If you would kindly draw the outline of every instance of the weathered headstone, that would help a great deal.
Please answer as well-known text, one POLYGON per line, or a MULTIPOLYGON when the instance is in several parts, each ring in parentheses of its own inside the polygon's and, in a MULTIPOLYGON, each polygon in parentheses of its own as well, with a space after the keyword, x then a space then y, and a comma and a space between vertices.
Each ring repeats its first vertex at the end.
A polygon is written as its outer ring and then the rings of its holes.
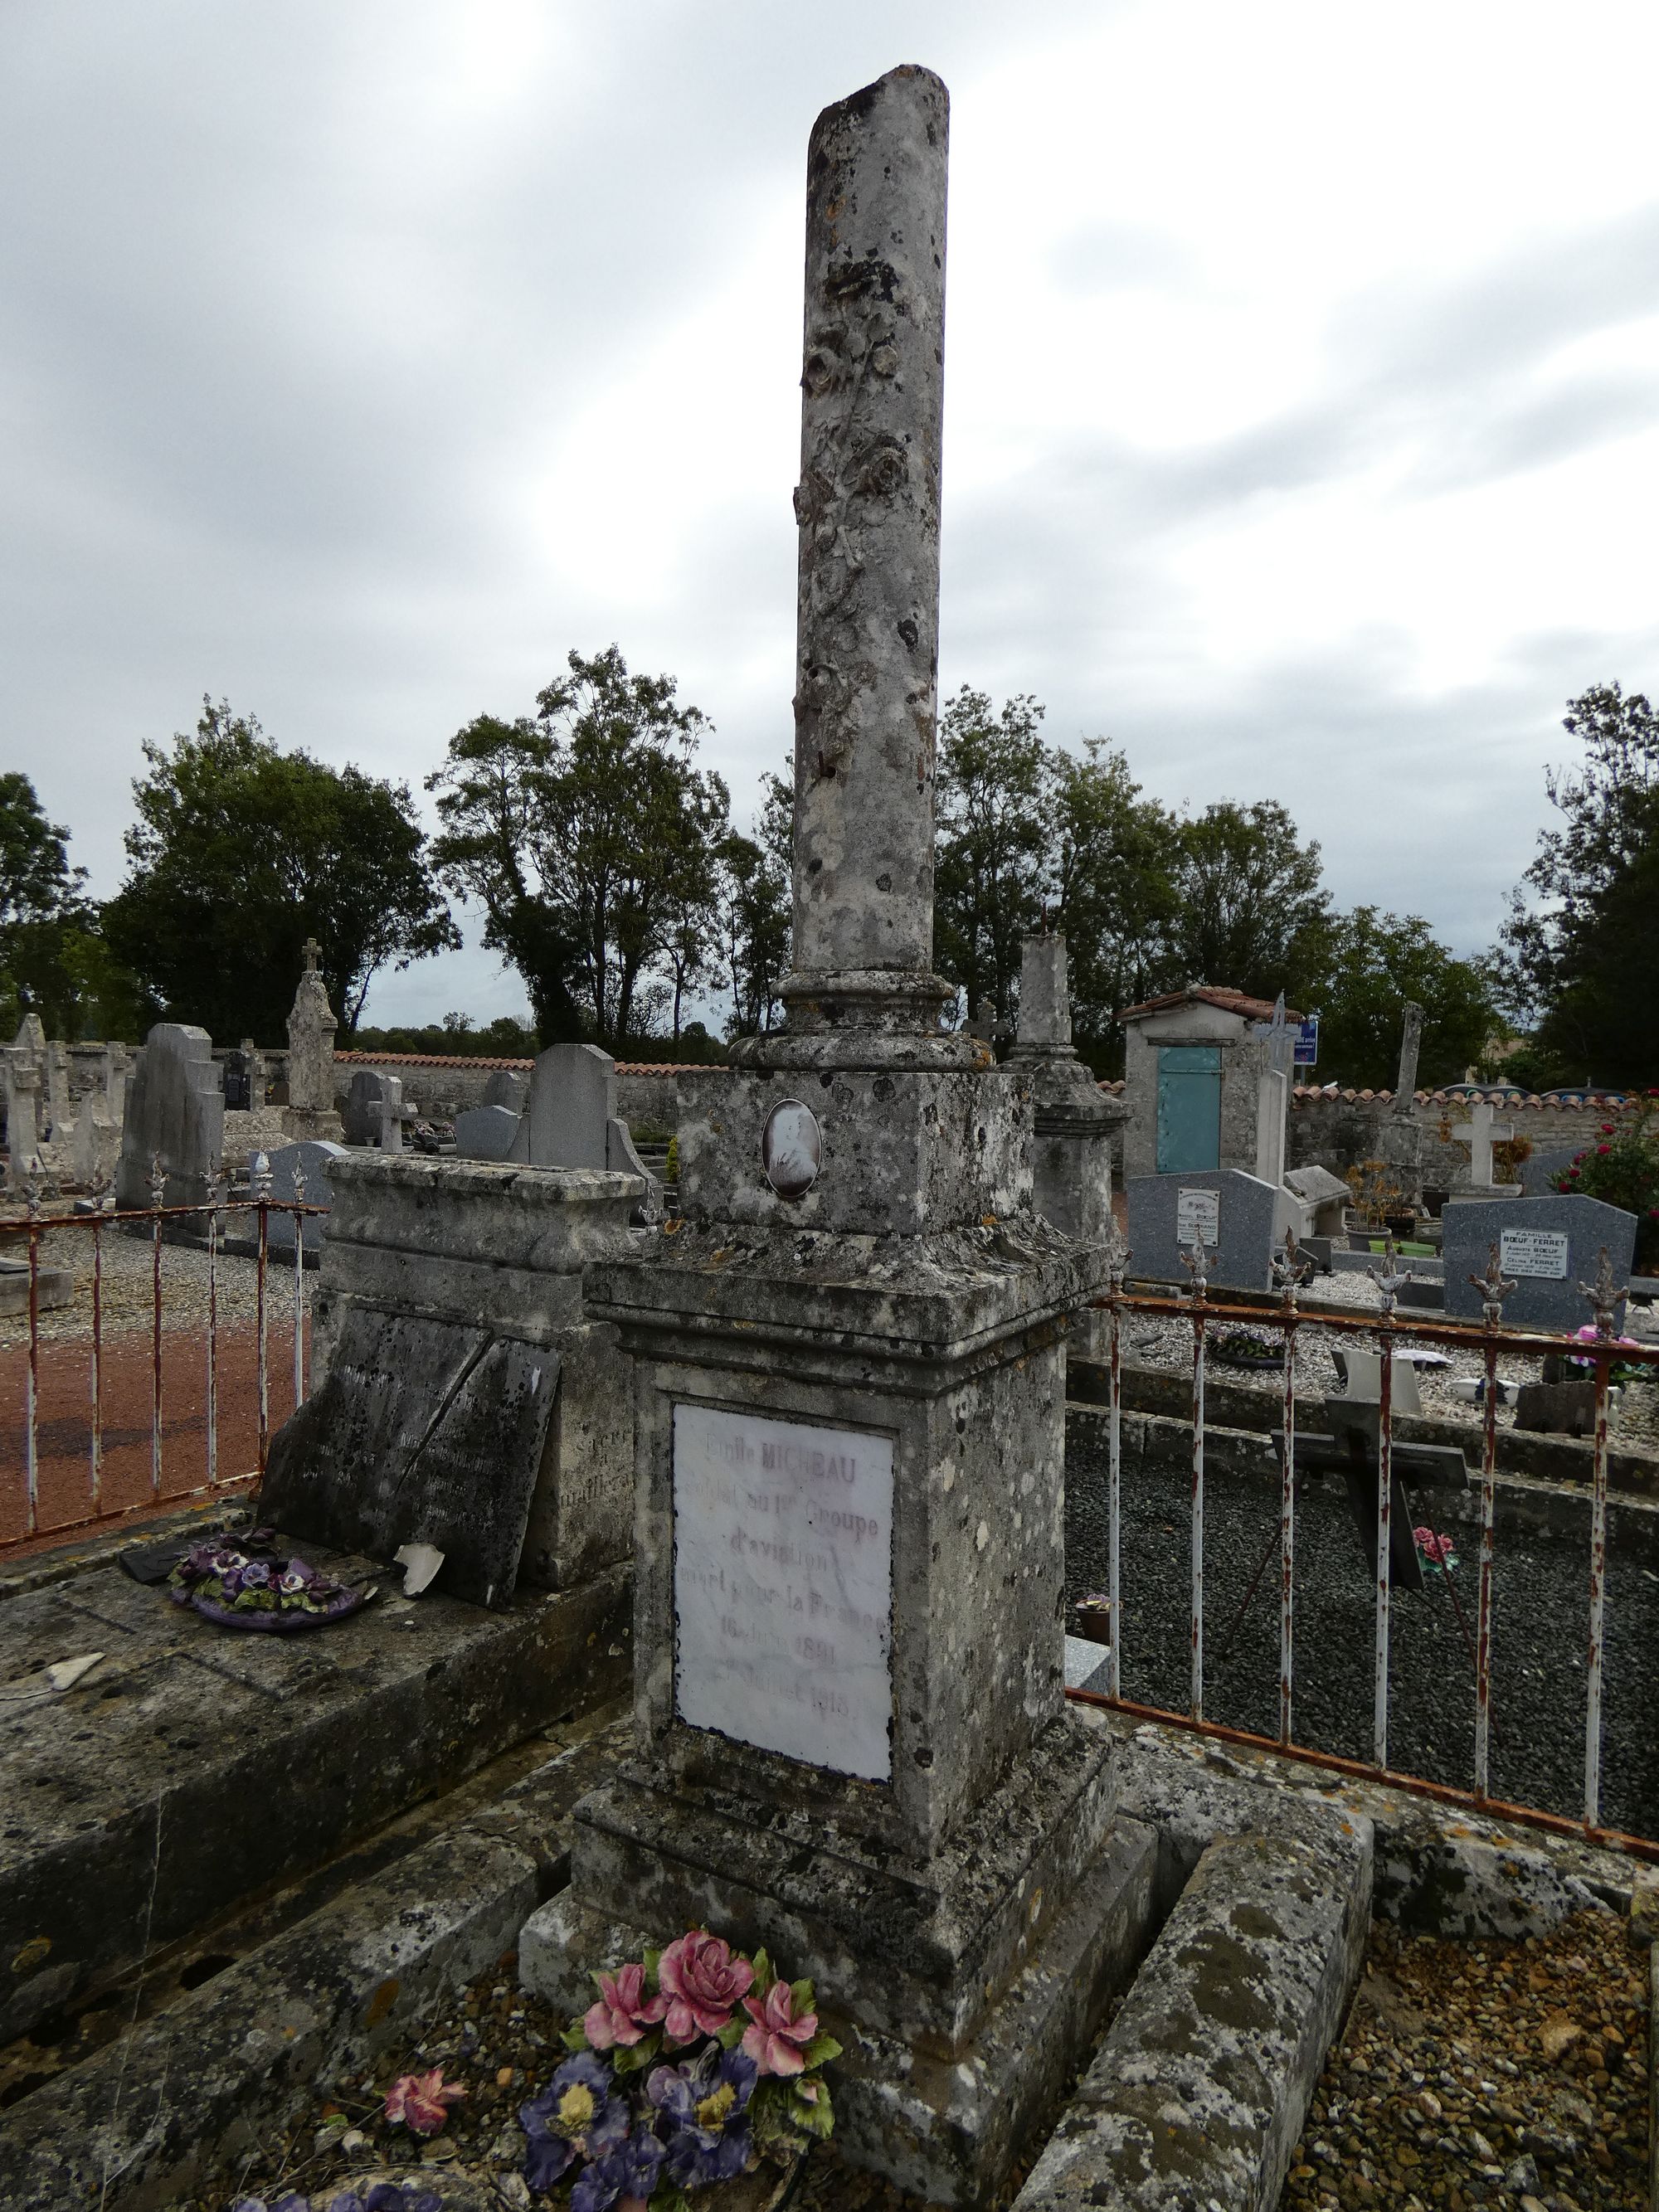
POLYGON ((979 2203, 1000 2188, 1016 2152, 1014 2114, 1033 2111, 1087 2049, 1108 1996, 1113 1927, 1137 1918, 1147 1838, 1113 1821, 1112 1744, 1064 1701, 1064 1327, 1107 1282, 1107 1250, 1066 1237, 1032 1212, 1030 1073, 988 1066, 979 1040, 939 1026, 951 991, 931 966, 947 94, 932 73, 906 66, 821 115, 810 147, 799 523, 793 966, 781 988, 789 1026, 734 1049, 732 1073, 679 1127, 682 1221, 586 1271, 588 1311, 616 1323, 637 1365, 636 1682, 633 1760, 576 1810, 570 1883, 529 1947, 566 2005, 624 1922, 629 1945, 694 1924, 787 1957, 850 2049, 836 2081, 836 2135, 850 2156, 938 2202, 979 2203))
POLYGON ((348 1094, 341 1110, 343 1139, 348 1146, 378 1145, 380 1141, 383 1100, 386 1079, 376 1069, 357 1068, 353 1073, 348 1094))
POLYGON ((481 1102, 483 1106, 508 1109, 516 1115, 524 1109, 529 1096, 529 1079, 524 1073, 506 1069, 498 1069, 491 1072, 486 1083, 481 1102))
POLYGON ((1182 1258, 1200 1234, 1206 1250, 1206 1274, 1212 1287, 1267 1290, 1272 1287, 1272 1260, 1281 1237, 1285 1197, 1273 1184, 1238 1170, 1131 1177, 1127 1185, 1127 1238, 1133 1257, 1133 1273, 1142 1279, 1186 1286, 1193 1278, 1182 1258))
POLYGON ((1035 1211, 1066 1235, 1096 1244, 1111 1236, 1111 1133, 1125 1117, 1126 1109, 1103 1093, 1073 1047, 1065 936, 1055 933, 1027 938, 1022 947, 1022 978, 1017 1040, 1008 1065, 1030 1076, 1034 1106, 1033 1166, 1035 1211))
POLYGON ((513 1158, 523 1136, 528 1141, 522 1114, 506 1106, 489 1103, 460 1111, 454 1122, 456 1157, 501 1163, 513 1158))
POLYGON ((47 1044, 45 1059, 46 1086, 46 1133, 53 1142, 61 1143, 69 1139, 73 1118, 68 1048, 62 1041, 54 1041, 47 1044))
POLYGON ((608 1123, 616 1115, 615 1061, 599 1048, 581 1042, 553 1045, 538 1057, 531 1079, 527 1110, 529 1162, 547 1167, 605 1169, 608 1123))
POLYGON ((319 968, 320 949, 313 938, 307 940, 304 950, 305 965, 287 1024, 289 1042, 287 1124, 295 1138, 337 1141, 343 1133, 334 1094, 334 1041, 337 1019, 329 1004, 319 968))
POLYGON ((1424 1015, 1422 1006, 1408 1000, 1404 1008, 1399 1069, 1391 1110, 1378 1133, 1377 1154, 1389 1171, 1385 1179, 1399 1194, 1395 1202, 1403 1212, 1420 1212, 1423 1204, 1423 1130, 1415 1115, 1415 1089, 1424 1015))
POLYGON ((1591 1308, 1578 1285, 1595 1281, 1601 1249, 1607 1248, 1616 1284, 1627 1284, 1633 1267, 1637 1217, 1592 1198, 1559 1194, 1536 1197, 1449 1202, 1443 1212, 1443 1253, 1448 1316, 1480 1318, 1483 1300, 1468 1278, 1485 1274, 1492 1246, 1498 1246, 1501 1273, 1516 1284, 1503 1300, 1504 1324, 1571 1334, 1591 1322, 1591 1308))
MULTIPOLYGON (((269 1197, 273 1200, 331 1208, 332 1204, 331 1172, 337 1162, 346 1154, 347 1147, 329 1140, 302 1139, 283 1146, 264 1157, 270 1178, 269 1197)), ((271 1249, 292 1251, 295 1240, 295 1216, 273 1210, 268 1215, 268 1244, 271 1249)), ((307 1249, 319 1251, 326 1240, 327 1213, 304 1218, 304 1240, 307 1249)), ((240 1218, 251 1223, 253 1217, 245 1216, 240 1218)))
POLYGON ((267 1103, 268 1071, 264 1054, 258 1049, 251 1037, 244 1037, 240 1048, 242 1064, 247 1087, 246 1110, 258 1113, 264 1110, 267 1103))
POLYGON ((127 1096, 116 1193, 118 1206, 124 1210, 150 1206, 152 1162, 159 1157, 165 1180, 163 1203, 168 1206, 204 1205, 223 1156, 224 1097, 208 1032, 194 1026, 162 1023, 149 1031, 137 1074, 127 1096))
POLYGON ((41 1077, 36 1066, 15 1053, 6 1061, 8 1182, 14 1188, 40 1168, 38 1119, 41 1077))

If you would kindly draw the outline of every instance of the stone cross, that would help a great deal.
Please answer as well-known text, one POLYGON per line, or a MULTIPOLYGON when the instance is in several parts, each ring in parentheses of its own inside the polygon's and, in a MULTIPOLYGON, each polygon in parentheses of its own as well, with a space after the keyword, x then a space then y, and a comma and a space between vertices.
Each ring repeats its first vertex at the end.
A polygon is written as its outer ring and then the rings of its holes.
POLYGON ((39 1146, 38 1122, 40 1076, 36 1067, 21 1058, 12 1058, 7 1067, 7 1135, 9 1180, 15 1185, 36 1163, 39 1146))
POLYGON ((1474 1103, 1468 1121, 1453 1126, 1451 1133, 1455 1139, 1469 1144, 1471 1157, 1470 1185, 1477 1188, 1495 1188, 1492 1153, 1493 1143, 1508 1141, 1514 1134, 1512 1124, 1497 1122, 1493 1103, 1483 1099, 1474 1103))
POLYGON ((307 937, 302 950, 303 966, 306 972, 315 973, 320 969, 321 947, 314 937, 307 937))
POLYGON ((1276 1000, 1271 1022, 1253 1024, 1252 1034, 1268 1046, 1268 1067, 1276 1074, 1289 1076, 1293 1066, 1296 1033, 1287 1023, 1285 997, 1282 990, 1276 1000))
POLYGON ((315 939, 308 939, 305 947, 305 965, 287 1024, 289 1044, 289 1084, 290 1109, 305 1113, 331 1115, 334 1110, 333 1060, 337 1018, 330 1006, 318 964, 319 950, 315 939))
POLYGON ((260 1111, 265 1107, 268 1075, 264 1058, 249 1036, 241 1041, 241 1053, 248 1085, 247 1109, 251 1111, 260 1111))
POLYGON ((384 1152, 400 1152, 404 1150, 402 1084, 399 1077, 386 1075, 382 1077, 380 1100, 380 1149, 384 1152))
POLYGON ((1424 1011, 1420 1005, 1407 1001, 1405 1006, 1398 1074, 1392 1111, 1397 1116, 1407 1116, 1412 1113, 1415 1091, 1424 1011))

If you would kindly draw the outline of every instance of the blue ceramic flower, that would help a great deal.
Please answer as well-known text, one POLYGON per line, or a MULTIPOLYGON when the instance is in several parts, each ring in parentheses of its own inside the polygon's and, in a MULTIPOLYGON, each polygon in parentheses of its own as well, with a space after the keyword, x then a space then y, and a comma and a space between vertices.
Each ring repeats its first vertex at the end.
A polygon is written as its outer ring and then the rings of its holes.
POLYGON ((626 2101, 613 2094, 614 2082, 610 2067, 592 2051, 581 2051, 558 2067, 546 2092, 520 2107, 520 2119, 528 2141, 524 2176, 532 2191, 550 2191, 579 2154, 595 2160, 617 2148, 629 2134, 629 2117, 626 2101))

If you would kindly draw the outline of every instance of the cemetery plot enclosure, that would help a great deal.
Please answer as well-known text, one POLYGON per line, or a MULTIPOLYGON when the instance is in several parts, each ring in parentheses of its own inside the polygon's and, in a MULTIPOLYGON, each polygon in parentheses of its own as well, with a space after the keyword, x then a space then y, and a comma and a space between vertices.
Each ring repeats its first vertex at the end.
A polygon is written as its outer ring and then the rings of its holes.
POLYGON ((246 1200, 48 1216, 32 1198, 24 1218, 0 1224, 0 1237, 27 1268, 27 1301, 15 1317, 13 1342, 0 1355, 0 1400, 9 1434, 0 1458, 0 1554, 35 1540, 106 1527, 160 1507, 206 1502, 240 1488, 264 1471, 270 1436, 306 1395, 309 1340, 305 1278, 308 1219, 319 1211, 298 1199, 276 1200, 258 1187, 246 1200), (49 1312, 42 1292, 46 1278, 67 1273, 75 1285, 69 1312, 49 1312))
POLYGON ((1614 1366, 1659 1367, 1659 1346, 1613 1339, 1611 1298, 1598 1306, 1594 1341, 1501 1327, 1490 1302, 1481 1323, 1462 1325, 1397 1316, 1386 1291, 1381 1315, 1303 1314, 1291 1293, 1275 1310, 1211 1302, 1202 1279, 1189 1296, 1128 1293, 1120 1278, 1102 1308, 1107 1401, 1073 1417, 1068 1454, 1068 1581, 1075 1598, 1093 1583, 1109 1606, 1110 1642, 1087 1689, 1118 1708, 1268 1745, 1584 1834, 1659 1837, 1659 1769, 1645 1741, 1654 1690, 1648 1672, 1659 1630, 1659 1583, 1647 1542, 1609 1564, 1608 1401, 1614 1366), (1577 1503, 1577 1533, 1499 1530, 1497 1364, 1522 1356, 1579 1359, 1593 1376, 1594 1444, 1588 1496, 1577 1503), (1282 1346, 1280 1419, 1272 1444, 1278 1489, 1240 1474, 1239 1449, 1263 1443, 1206 1425, 1204 1398, 1217 1336, 1239 1322, 1282 1346), (1170 1420, 1159 1454, 1126 1455, 1122 1346, 1125 1320, 1135 1315, 1182 1319, 1192 1329, 1190 1431, 1178 1446, 1170 1420), (1478 1469, 1455 1450, 1405 1442, 1395 1430, 1405 1349, 1417 1341, 1477 1352, 1486 1370, 1478 1469), (1313 1328, 1376 1358, 1380 1389, 1339 1438, 1317 1435, 1297 1395, 1295 1343, 1313 1328), (1453 1568, 1435 1554, 1449 1534, 1463 1559, 1453 1568), (1607 1706, 1610 1679, 1617 1683, 1611 1754, 1607 1706))

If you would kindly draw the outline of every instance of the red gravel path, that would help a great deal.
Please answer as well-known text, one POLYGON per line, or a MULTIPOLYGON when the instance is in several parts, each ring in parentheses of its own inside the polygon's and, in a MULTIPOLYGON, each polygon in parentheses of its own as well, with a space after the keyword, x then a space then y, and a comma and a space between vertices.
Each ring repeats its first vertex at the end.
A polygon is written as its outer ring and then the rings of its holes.
MULTIPOLYGON (((154 1343, 148 1333, 123 1332, 104 1344, 100 1383, 101 1445, 100 1519, 137 1518, 144 1509, 162 1510, 207 1482, 207 1339, 199 1331, 164 1333, 161 1342, 161 1480, 159 1502, 152 1489, 152 1436, 155 1373, 154 1343)), ((91 1492, 90 1347, 82 1342, 41 1346, 37 1432, 39 1528, 44 1534, 87 1522, 95 1511, 91 1492)), ((252 1474, 258 1464, 257 1324, 222 1323, 216 1345, 217 1474, 222 1486, 252 1474)), ((27 1351, 0 1352, 0 1547, 13 1558, 27 1547, 27 1351)), ((294 1407, 292 1322, 270 1322, 267 1334, 269 1427, 273 1435, 294 1407)))

